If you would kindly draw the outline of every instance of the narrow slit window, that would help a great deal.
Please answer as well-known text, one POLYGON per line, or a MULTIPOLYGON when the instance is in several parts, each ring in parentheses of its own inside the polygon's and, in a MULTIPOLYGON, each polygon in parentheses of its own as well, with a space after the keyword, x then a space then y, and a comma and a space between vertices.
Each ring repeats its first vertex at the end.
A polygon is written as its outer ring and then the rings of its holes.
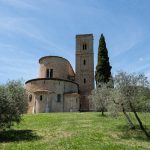
POLYGON ((49 69, 47 69, 46 72, 46 78, 49 78, 49 69))
POLYGON ((57 97, 57 102, 61 102, 61 94, 58 94, 57 97))
POLYGON ((86 83, 86 79, 84 77, 84 85, 86 83))
POLYGON ((40 101, 42 101, 43 97, 44 96, 40 95, 40 101))
POLYGON ((84 49, 84 43, 83 45, 83 51, 84 49))
POLYGON ((50 78, 53 78, 53 69, 50 69, 50 78))
POLYGON ((87 49, 87 45, 85 43, 85 51, 87 49))
POLYGON ((86 64, 86 60, 84 58, 83 63, 85 66, 86 64))
POLYGON ((76 97, 76 103, 78 103, 78 99, 76 97))

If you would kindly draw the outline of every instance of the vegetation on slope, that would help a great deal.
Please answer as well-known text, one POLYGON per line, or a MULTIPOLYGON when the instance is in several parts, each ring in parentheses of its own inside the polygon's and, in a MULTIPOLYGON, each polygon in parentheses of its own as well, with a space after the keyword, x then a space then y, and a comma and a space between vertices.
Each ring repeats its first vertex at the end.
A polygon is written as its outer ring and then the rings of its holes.
MULTIPOLYGON (((37 150, 46 150, 50 149, 55 150, 99 150, 146 150, 150 149, 150 142, 145 136, 142 131, 137 129, 135 130, 129 130, 128 126, 125 120, 123 115, 121 115, 117 118, 114 118, 107 115, 106 117, 101 117, 100 113, 96 112, 90 113, 52 113, 44 114, 28 115, 24 115, 23 120, 21 123, 12 127, 12 130, 6 130, 0 132, 0 149, 5 150, 32 150, 30 149, 37 150)), ((146 118, 149 118, 149 120, 146 120, 146 125, 150 127, 150 113, 146 113, 146 118)), ((141 118, 145 118, 144 114, 139 114, 141 118)), ((131 118, 133 115, 131 113, 131 118)))

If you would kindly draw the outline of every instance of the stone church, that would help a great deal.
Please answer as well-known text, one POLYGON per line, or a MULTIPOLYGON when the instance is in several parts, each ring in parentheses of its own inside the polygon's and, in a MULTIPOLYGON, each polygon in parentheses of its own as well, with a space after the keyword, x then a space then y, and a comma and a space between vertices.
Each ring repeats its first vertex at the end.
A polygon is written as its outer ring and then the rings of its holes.
POLYGON ((55 56, 46 56, 39 59, 40 68, 39 71, 39 78, 37 78, 26 81, 26 89, 28 96, 28 113, 32 113, 55 112, 68 112, 87 111, 91 111, 91 103, 89 97, 90 93, 94 88, 94 66, 93 43, 93 34, 84 34, 82 35, 76 35, 76 68, 75 73, 69 61, 63 57, 55 56))

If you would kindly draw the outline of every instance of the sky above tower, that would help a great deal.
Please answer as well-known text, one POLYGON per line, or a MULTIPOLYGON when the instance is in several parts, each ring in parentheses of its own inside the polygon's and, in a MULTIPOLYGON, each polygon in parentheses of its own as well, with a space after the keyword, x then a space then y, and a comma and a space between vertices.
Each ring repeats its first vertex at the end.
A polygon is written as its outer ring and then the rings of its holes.
POLYGON ((55 55, 64 57, 69 60, 75 69, 75 34, 86 34, 93 33, 94 37, 94 46, 95 66, 97 61, 98 42, 100 37, 100 34, 103 33, 105 37, 109 54, 113 74, 121 70, 129 72, 138 72, 145 73, 150 79, 150 18, 150 0, 112 0, 114 1, 106 0, 37 0, 0 0, 0 78, 0 83, 4 83, 9 79, 22 79, 26 80, 38 77, 39 69, 38 61, 40 57, 51 55, 55 55))

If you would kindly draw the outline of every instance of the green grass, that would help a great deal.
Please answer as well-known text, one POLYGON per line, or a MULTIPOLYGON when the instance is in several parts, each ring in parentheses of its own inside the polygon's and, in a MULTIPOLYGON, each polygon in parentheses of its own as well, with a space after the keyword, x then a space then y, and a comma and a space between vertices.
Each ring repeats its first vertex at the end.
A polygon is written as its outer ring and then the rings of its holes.
MULTIPOLYGON (((117 119, 109 116, 103 117, 98 113, 94 112, 90 113, 49 113, 45 114, 25 115, 23 117, 23 121, 19 125, 15 125, 11 130, 7 130, 0 133, 0 150, 60 150, 150 150, 150 142, 140 130, 136 129, 135 131, 129 130, 128 126, 124 117, 124 116, 120 115, 117 119)), ((150 114, 146 114, 146 118, 149 118, 145 121, 144 117, 141 113, 140 116, 146 123, 150 129, 150 114)))

